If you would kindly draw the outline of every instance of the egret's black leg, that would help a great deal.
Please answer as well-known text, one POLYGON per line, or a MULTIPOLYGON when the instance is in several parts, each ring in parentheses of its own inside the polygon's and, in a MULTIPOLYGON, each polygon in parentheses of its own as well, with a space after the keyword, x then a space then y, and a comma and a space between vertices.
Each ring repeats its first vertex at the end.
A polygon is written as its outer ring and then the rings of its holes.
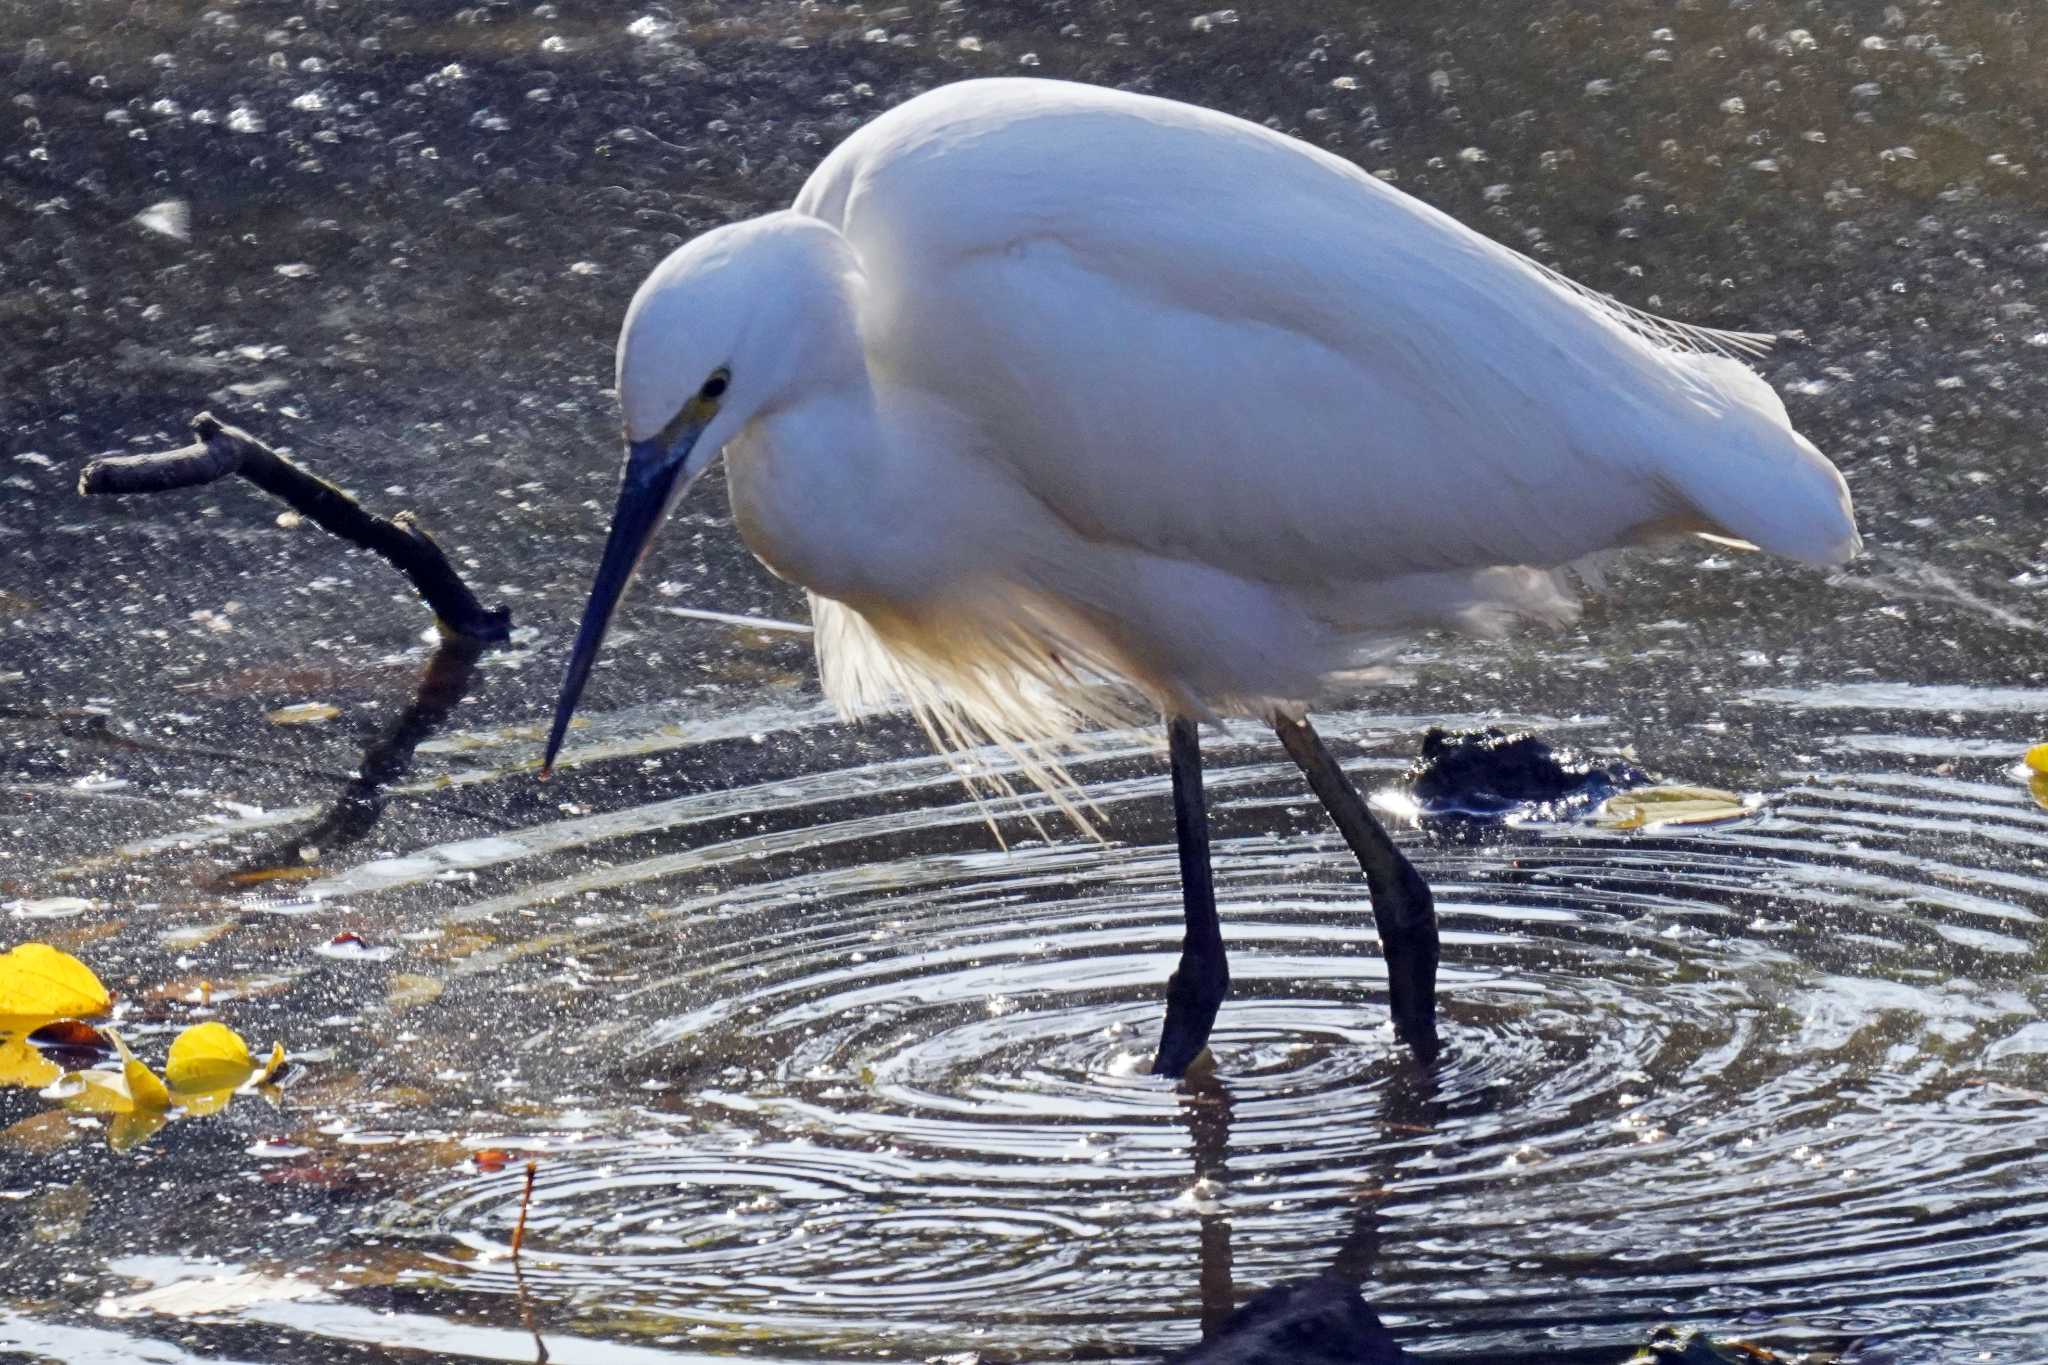
POLYGON ((1152 1073, 1178 1079, 1205 1048, 1218 1010, 1229 988, 1229 975, 1214 896, 1198 732, 1194 721, 1176 717, 1169 720, 1168 731, 1177 842, 1184 905, 1185 929, 1180 961, 1168 984, 1166 1018, 1152 1073))
POLYGON ((1435 1024, 1435 981, 1439 958, 1439 941, 1432 896, 1426 883, 1385 832, 1308 721, 1276 716, 1272 723, 1284 747, 1303 772, 1357 858, 1365 876, 1389 974, 1391 1010, 1398 1036, 1422 1053, 1432 1054, 1438 1045, 1435 1024))

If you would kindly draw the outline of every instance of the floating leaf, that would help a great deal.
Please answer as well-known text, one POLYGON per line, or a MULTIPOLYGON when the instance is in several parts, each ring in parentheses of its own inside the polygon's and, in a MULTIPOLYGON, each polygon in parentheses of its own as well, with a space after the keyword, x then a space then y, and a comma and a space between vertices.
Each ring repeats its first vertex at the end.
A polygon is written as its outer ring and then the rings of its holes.
POLYGON ((134 1056, 119 1035, 110 1030, 109 1034, 123 1063, 122 1075, 136 1110, 160 1112, 168 1110, 172 1102, 168 1088, 147 1065, 134 1056))
POLYGON ((17 1086, 41 1090, 56 1081, 62 1075, 62 1068, 37 1050, 19 1032, 0 1032, 0 1086, 17 1086))
POLYGON ((1632 789, 1607 798, 1595 812, 1594 823, 1603 828, 1629 830, 1652 828, 1667 825, 1688 825, 1713 823, 1747 816, 1755 808, 1736 793, 1712 788, 1674 785, 1632 789))
POLYGON ((430 1002, 439 997, 445 984, 436 978, 415 974, 396 974, 391 979, 385 1007, 394 1013, 430 1002))
POLYGON ((137 1108, 124 1074, 105 1070, 88 1070, 67 1073, 41 1092, 43 1097, 60 1102, 73 1111, 96 1114, 120 1114, 132 1112, 137 1108))
POLYGON ((171 1045, 165 1065, 164 1080, 172 1091, 197 1093, 236 1090, 256 1072, 256 1064, 245 1042, 233 1029, 217 1021, 208 1021, 185 1029, 171 1045))
POLYGON ((325 703, 304 703, 282 707, 267 713, 266 718, 271 724, 285 726, 319 724, 339 716, 341 712, 339 707, 325 703))
POLYGON ((99 1316, 111 1318, 133 1318, 151 1314, 198 1319, 231 1318, 241 1310, 268 1303, 326 1299, 331 1297, 316 1284, 304 1280, 275 1277, 252 1271, 238 1274, 180 1280, 127 1296, 108 1297, 97 1306, 99 1316))
POLYGON ((47 1098, 57 1100, 73 1111, 113 1116, 108 1141, 115 1151, 126 1151, 146 1140, 165 1124, 171 1104, 171 1095, 161 1080, 131 1052, 118 1034, 107 1032, 122 1061, 121 1071, 93 1070, 69 1072, 41 1093, 47 1098))
POLYGON ((27 1035, 27 1042, 39 1050, 47 1060, 64 1069, 75 1070, 96 1065, 114 1051, 113 1044, 101 1031, 78 1019, 61 1019, 41 1026, 27 1035))
POLYGON ((2048 776, 2048 742, 2034 746, 2027 751, 2024 757, 2025 766, 2034 774, 2048 776))
POLYGON ((126 1152, 139 1145, 160 1130, 168 1120, 168 1112, 164 1110, 138 1110, 114 1118, 109 1127, 108 1136, 109 1145, 115 1152, 126 1152))
POLYGON ((105 1013, 112 1003, 108 991, 91 970, 79 960, 44 943, 22 944, 0 957, 0 1016, 42 1019, 105 1013))
POLYGON ((163 947, 175 951, 186 951, 211 943, 237 928, 239 922, 232 920, 224 920, 211 923, 175 927, 159 934, 159 941, 163 947))
POLYGON ((372 945, 359 934, 352 931, 344 931, 337 934, 327 943, 317 947, 313 950, 320 955, 343 960, 362 961, 384 961, 396 956, 398 949, 391 945, 372 945))
POLYGON ((178 1105, 194 1116, 210 1115, 226 1107, 237 1091, 250 1084, 264 1084, 284 1065, 285 1054, 281 1044, 276 1044, 265 1063, 260 1068, 242 1038, 222 1022, 210 1021, 185 1029, 173 1043, 166 1061, 164 1078, 178 1105))
POLYGON ((321 875, 321 869, 317 866, 293 866, 255 869, 233 872, 224 879, 230 886, 253 885, 278 881, 299 881, 315 879, 321 875))
POLYGON ((2029 783, 2029 791, 2036 803, 2043 809, 2048 811, 2048 774, 2036 774, 2031 777, 2029 783))

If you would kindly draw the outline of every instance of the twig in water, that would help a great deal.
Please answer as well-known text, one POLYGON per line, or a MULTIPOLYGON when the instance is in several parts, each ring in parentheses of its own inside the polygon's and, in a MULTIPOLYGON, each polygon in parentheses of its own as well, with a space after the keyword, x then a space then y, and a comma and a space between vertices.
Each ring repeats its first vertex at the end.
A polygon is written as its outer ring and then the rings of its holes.
POLYGON ((528 1160, 525 1164, 524 1187, 518 1217, 510 1241, 511 1258, 516 1263, 520 1255, 536 1181, 537 1160, 528 1160))
POLYGON ((300 467, 242 430, 221 423, 207 412, 191 422, 197 443, 166 453, 102 457, 87 464, 80 476, 79 491, 86 495, 152 493, 208 483, 238 473, 332 534, 375 552, 403 572, 448 631, 480 640, 498 642, 510 637, 510 613, 503 607, 487 609, 481 605, 432 538, 405 513, 389 520, 372 514, 346 492, 300 467))

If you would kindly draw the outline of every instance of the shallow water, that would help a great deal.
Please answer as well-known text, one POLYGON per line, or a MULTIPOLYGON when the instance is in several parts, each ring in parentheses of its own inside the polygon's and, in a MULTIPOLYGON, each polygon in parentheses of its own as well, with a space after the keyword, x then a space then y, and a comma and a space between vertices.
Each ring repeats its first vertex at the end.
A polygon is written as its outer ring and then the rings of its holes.
MULTIPOLYGON (((1435 1077, 1417 1075, 1367 1002, 1384 978, 1335 838, 1298 836, 1305 812, 1268 754, 1246 747, 1219 763, 1219 879, 1237 982, 1216 1042, 1222 1077, 1179 1093, 1146 1077, 1160 971, 1178 945, 1171 846, 1053 844, 1004 855, 929 851, 929 830, 972 809, 936 803, 892 840, 863 820, 859 862, 793 861, 697 895, 671 890, 652 917, 570 931, 558 947, 614 993, 627 1018, 584 1030, 610 1092, 653 1086, 631 1133, 613 1129, 546 1148, 531 1288, 698 1328, 833 1343, 853 1324, 915 1356, 982 1339, 1042 1360, 1079 1345, 1123 1358, 1185 1339, 1209 1240, 1230 1246, 1223 1274, 1257 1287, 1351 1256, 1389 1319, 1486 1359, 1518 1346, 1612 1341, 1617 1325, 1674 1315, 1846 1338, 1882 1325, 1995 1324, 2025 1335, 2048 1310, 2042 1200, 2013 1191, 2041 1173, 2040 986, 2031 953, 2043 891, 2039 810, 2011 785, 1877 772, 1790 781, 1761 816, 1709 833, 1634 839, 1555 831, 1426 854, 1444 923, 1449 1054, 1435 1077), (1901 852, 1938 827, 1968 832, 1977 853, 1967 867, 1901 852), (676 921, 687 925, 688 963, 675 963, 676 921)), ((483 1253, 502 1246, 518 1174, 451 1180, 396 1212, 385 1226, 483 1253)), ((609 867, 603 885, 695 879, 699 859, 750 858, 775 835, 730 840, 609 867)), ((506 1265, 454 1257, 442 1273, 455 1286, 509 1289, 506 1265)), ((1160 796, 1157 779, 1093 787, 1109 799, 1160 796)))
POLYGON ((730 7, 683 12, 500 6, 154 6, 113 19, 39 2, 0 15, 4 453, 0 540, 0 939, 58 942, 97 967, 146 1052, 208 1010, 303 1062, 283 1101, 177 1122, 126 1156, 25 1089, 0 1089, 0 1354, 101 1360, 323 1360, 404 1348, 457 1359, 645 1360, 1159 1361, 1256 1289, 1336 1267, 1419 1354, 1463 1360, 1617 1360, 1662 1320, 1873 1361, 2032 1360, 2048 1352, 2048 1029, 2041 1023, 2048 819, 2017 766, 2048 701, 2042 662, 2048 223, 2038 175, 2048 22, 2024 8, 1760 2, 1742 6, 1270 6, 1203 13, 1093 6, 730 7), (1180 926, 1164 768, 1150 736, 1099 736, 1077 764, 1107 839, 1079 839, 1033 799, 976 804, 907 724, 836 725, 810 683, 800 601, 745 559, 715 488, 678 515, 623 619, 556 782, 528 773, 610 500, 610 332, 641 270, 690 232, 786 200, 824 149, 874 111, 944 79, 1015 69, 1135 85, 1279 121, 1600 288, 1699 323, 1799 331, 1760 365, 1852 483, 1871 554, 1833 576, 1693 550, 1623 560, 1577 630, 1498 643, 1421 639, 1398 681, 1322 724, 1364 786, 1390 789, 1429 724, 1526 723, 1673 778, 1760 794, 1757 813, 1722 827, 1627 834, 1578 825, 1402 833, 1444 915, 1446 1059, 1420 1074, 1385 1028, 1381 962, 1353 864, 1275 748, 1247 729, 1210 741, 1218 881, 1236 983, 1216 1033, 1217 1076, 1178 1090, 1143 1075, 1180 926), (69 491, 91 453, 165 445, 205 405, 287 444, 384 511, 413 505, 520 628, 431 735, 403 719, 429 650, 425 616, 379 564, 297 529, 244 487, 86 504, 69 491), (374 820, 331 820, 357 767, 382 741, 374 820), (205 1309, 150 1286, 241 1275, 241 1302, 205 1309), (539 1163, 525 1255, 505 1255, 529 1155, 539 1163), (340 708, 325 725, 274 725, 267 713, 307 701, 340 708))

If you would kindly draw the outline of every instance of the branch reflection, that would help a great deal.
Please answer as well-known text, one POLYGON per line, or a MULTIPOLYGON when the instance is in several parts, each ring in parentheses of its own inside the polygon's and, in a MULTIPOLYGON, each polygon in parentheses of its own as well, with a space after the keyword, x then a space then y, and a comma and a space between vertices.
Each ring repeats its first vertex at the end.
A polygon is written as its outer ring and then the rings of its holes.
POLYGON ((385 788, 409 774, 417 747, 445 723, 451 713, 471 691, 479 677, 478 663, 491 644, 472 636, 443 630, 438 644, 428 659, 412 701, 394 722, 367 747, 357 774, 323 815, 248 858, 219 881, 234 888, 316 869, 327 852, 360 842, 377 823, 387 804, 385 788))

